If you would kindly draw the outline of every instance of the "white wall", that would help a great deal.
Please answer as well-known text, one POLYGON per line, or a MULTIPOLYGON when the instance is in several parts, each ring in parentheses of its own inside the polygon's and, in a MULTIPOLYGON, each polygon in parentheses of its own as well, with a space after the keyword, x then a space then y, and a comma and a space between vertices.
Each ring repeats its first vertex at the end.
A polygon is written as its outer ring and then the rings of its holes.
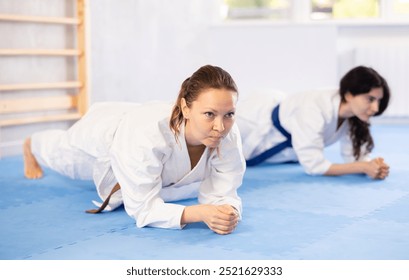
MULTIPOLYGON (((321 87, 336 87, 340 78, 351 68, 357 65, 356 51, 359 47, 391 44, 403 47, 409 46, 409 24, 396 23, 392 24, 345 23, 226 23, 221 21, 219 8, 220 0, 159 0, 141 1, 122 0, 120 5, 114 5, 114 0, 90 1, 91 46, 92 102, 104 100, 143 101, 153 99, 174 99, 183 80, 200 66, 208 63, 218 65, 230 72, 238 84, 242 96, 255 91, 277 89, 290 93, 302 90, 321 87)), ((377 63, 374 67, 389 80, 393 94, 402 96, 406 94, 404 87, 398 85, 397 72, 377 63)), ((400 97, 392 99, 392 104, 401 101, 400 97)), ((409 109, 401 108, 400 112, 404 111, 409 117, 409 109)), ((393 116, 393 107, 386 112, 393 116)))
POLYGON ((174 99, 183 80, 199 67, 205 64, 219 65, 231 73, 239 86, 241 93, 246 94, 254 90, 278 88, 287 91, 297 91, 306 87, 331 86, 336 82, 336 28, 332 26, 276 25, 247 25, 223 24, 220 19, 219 0, 179 0, 173 1, 159 0, 143 1, 122 0, 120 5, 114 5, 114 0, 90 1, 92 97, 90 101, 113 100, 142 101, 153 99, 174 99))
POLYGON ((339 59, 338 60, 338 65, 339 73, 343 73, 353 66, 354 54, 355 50, 360 47, 401 46, 409 47, 409 22, 406 24, 383 24, 361 25, 355 25, 351 24, 347 25, 342 25, 338 27, 337 42, 339 59))
POLYGON ((338 73, 340 75, 357 64, 364 64, 377 70, 388 82, 391 89, 391 101, 385 113, 379 118, 375 119, 389 122, 404 118, 407 123, 409 115, 409 24, 400 24, 396 23, 392 24, 354 25, 345 25, 338 28, 337 44, 338 46, 338 73))
POLYGON ((103 0, 101 1, 90 1, 90 20, 91 62, 92 92, 91 101, 111 100, 142 101, 153 99, 174 99, 183 80, 189 76, 194 70, 208 61, 206 54, 206 38, 209 26, 213 23, 218 15, 218 0, 153 0, 149 1, 121 0, 120 4, 113 0, 103 0))
POLYGON ((337 61, 336 44, 336 29, 332 26, 281 25, 256 25, 218 25, 210 27, 208 44, 209 56, 209 61, 226 67, 236 80, 243 95, 247 95, 254 91, 277 89, 290 93, 309 88, 335 86, 337 73, 336 66, 337 61))
MULTIPOLYGON (((248 95, 255 91, 277 89, 290 93, 310 88, 337 86, 339 78, 350 68, 354 66, 353 53, 355 47, 364 44, 374 44, 391 40, 401 45, 409 41, 409 25, 387 26, 354 26, 331 24, 274 24, 270 23, 234 24, 221 22, 219 17, 218 0, 89 0, 89 61, 90 101, 134 101, 141 102, 153 99, 174 100, 183 80, 199 67, 205 64, 219 65, 229 71, 238 84, 241 96, 248 95)), ((19 153, 21 140, 36 130, 57 125, 50 124, 45 126, 16 127, 11 129, 0 129, 0 156, 19 153)), ((9 31, 1 29, 1 37, 9 31)), ((15 5, 22 5, 22 0, 18 0, 15 5)))

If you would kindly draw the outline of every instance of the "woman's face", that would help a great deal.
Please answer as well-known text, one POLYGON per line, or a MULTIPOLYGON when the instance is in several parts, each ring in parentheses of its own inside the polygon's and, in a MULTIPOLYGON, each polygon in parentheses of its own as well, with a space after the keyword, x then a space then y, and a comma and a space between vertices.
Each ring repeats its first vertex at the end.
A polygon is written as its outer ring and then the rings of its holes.
POLYGON ((351 112, 351 116, 357 116, 361 121, 368 122, 370 118, 376 114, 379 110, 379 105, 380 101, 383 97, 383 88, 372 88, 371 91, 365 94, 361 94, 353 96, 352 94, 348 93, 344 96, 350 108, 351 112))
POLYGON ((193 101, 190 108, 187 105, 185 99, 182 98, 181 104, 183 115, 186 120, 185 131, 185 137, 188 144, 194 146, 201 145, 205 145, 206 147, 215 148, 219 145, 221 141, 229 132, 234 123, 237 98, 237 93, 226 89, 215 89, 211 88, 201 92, 197 99, 193 101))

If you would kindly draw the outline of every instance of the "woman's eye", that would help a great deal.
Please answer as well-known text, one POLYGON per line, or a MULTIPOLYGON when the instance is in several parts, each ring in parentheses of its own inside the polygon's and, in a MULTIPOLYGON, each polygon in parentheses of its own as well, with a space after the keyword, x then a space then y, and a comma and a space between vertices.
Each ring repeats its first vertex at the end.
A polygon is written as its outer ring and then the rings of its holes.
POLYGON ((204 112, 205 116, 210 118, 214 116, 214 113, 210 112, 205 112, 205 114, 204 112))
POLYGON ((235 115, 235 113, 233 112, 231 112, 225 115, 227 116, 225 117, 229 118, 233 118, 235 115))
POLYGON ((370 102, 374 102, 376 99, 374 97, 370 96, 368 98, 369 103, 370 102))

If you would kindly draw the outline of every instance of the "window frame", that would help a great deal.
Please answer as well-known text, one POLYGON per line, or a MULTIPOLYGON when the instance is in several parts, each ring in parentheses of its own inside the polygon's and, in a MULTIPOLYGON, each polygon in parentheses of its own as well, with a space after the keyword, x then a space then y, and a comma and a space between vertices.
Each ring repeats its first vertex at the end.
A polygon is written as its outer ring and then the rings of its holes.
POLYGON ((409 15, 400 15, 394 13, 394 1, 386 0, 379 0, 379 4, 380 16, 376 18, 358 18, 336 19, 331 19, 315 20, 310 18, 312 7, 310 0, 290 0, 290 5, 289 16, 287 19, 277 20, 262 18, 249 19, 235 18, 228 18, 226 11, 222 17, 223 23, 237 25, 254 25, 265 24, 269 25, 298 24, 305 24, 340 25, 351 26, 358 25, 356 26, 397 25, 409 25, 409 15))

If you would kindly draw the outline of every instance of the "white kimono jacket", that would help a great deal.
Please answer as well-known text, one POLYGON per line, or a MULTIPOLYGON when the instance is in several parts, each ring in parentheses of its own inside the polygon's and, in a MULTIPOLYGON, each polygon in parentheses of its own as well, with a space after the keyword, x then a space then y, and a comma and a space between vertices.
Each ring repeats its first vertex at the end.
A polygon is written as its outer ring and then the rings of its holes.
MULTIPOLYGON (((354 161, 352 144, 349 134, 349 127, 348 122, 344 121, 337 131, 338 113, 341 100, 337 90, 320 90, 316 91, 290 95, 285 98, 275 95, 263 95, 251 96, 251 100, 247 101, 242 99, 238 104, 236 118, 242 136, 244 157, 248 160, 253 158, 272 147, 286 140, 286 139, 274 126, 271 119, 272 109, 280 103, 279 118, 281 125, 292 137, 292 148, 287 148, 267 160, 267 162, 278 163, 298 160, 308 174, 319 175, 324 174, 332 164, 324 155, 324 148, 340 140, 342 156, 346 162, 354 161)), ((368 160, 368 155, 362 155, 360 160, 368 160)))
POLYGON ((121 189, 112 196, 107 210, 114 209, 123 203, 127 213, 136 220, 138 227, 149 226, 167 228, 181 228, 180 219, 185 206, 167 202, 196 197, 201 204, 229 204, 236 208, 241 216, 242 205, 236 189, 241 185, 245 169, 245 161, 242 153, 241 138, 236 124, 222 141, 219 147, 219 155, 214 149, 212 153, 208 148, 192 171, 184 135, 183 127, 177 141, 169 126, 169 117, 172 105, 154 102, 149 104, 115 103, 101 103, 93 105, 85 116, 67 131, 48 131, 36 133, 32 137, 32 151, 40 163, 74 179, 93 179, 99 195, 103 201, 108 196, 115 184, 119 182, 121 189))

